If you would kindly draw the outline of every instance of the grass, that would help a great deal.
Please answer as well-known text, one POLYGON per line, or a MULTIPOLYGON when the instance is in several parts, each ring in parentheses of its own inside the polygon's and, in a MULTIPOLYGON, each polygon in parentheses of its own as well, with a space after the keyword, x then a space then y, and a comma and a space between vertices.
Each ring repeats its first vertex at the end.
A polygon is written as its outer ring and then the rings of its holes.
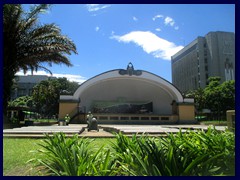
POLYGON ((32 119, 36 122, 58 122, 58 120, 56 119, 32 119))
MULTIPOLYGON (((36 153, 31 153, 31 151, 39 149, 40 147, 38 144, 40 143, 42 139, 31 139, 11 138, 3 138, 3 175, 6 176, 22 176, 35 175, 35 173, 31 166, 27 161, 35 157, 36 153)), ((105 145, 106 148, 110 147, 110 142, 116 141, 115 140, 115 138, 97 138, 92 142, 92 146, 97 148, 103 146, 101 145, 105 145)))
POLYGON ((205 120, 203 121, 198 121, 202 124, 207 125, 222 126, 227 126, 227 121, 225 120, 219 120, 221 121, 217 120, 213 120, 209 121, 205 120))
POLYGON ((105 148, 112 148, 110 145, 111 142, 116 142, 116 139, 114 138, 96 138, 92 143, 93 146, 96 147, 100 148, 100 147, 104 145, 105 148))
POLYGON ((72 138, 66 138, 64 134, 57 134, 53 137, 47 137, 43 139, 19 139, 3 138, 3 145, 4 155, 3 153, 4 176, 48 175, 60 175, 79 176, 86 175, 103 176, 110 175, 151 176, 160 175, 167 176, 190 175, 229 175, 231 176, 235 174, 235 135, 231 132, 225 131, 221 132, 214 129, 209 128, 207 132, 201 131, 192 131, 182 134, 181 131, 175 135, 171 134, 163 138, 155 138, 146 136, 129 138, 118 133, 115 138, 93 138, 79 139, 75 136, 72 138), (31 159, 36 159, 29 163, 25 163, 31 159), (37 169, 43 170, 38 173, 37 169), (29 152, 35 150, 35 152, 29 152))
POLYGON ((30 151, 38 148, 37 142, 38 143, 41 141, 38 139, 17 139, 7 138, 3 138, 3 174, 4 176, 11 175, 9 176, 29 175, 32 173, 30 168, 31 168, 26 162, 30 159, 34 157, 34 154, 28 152, 30 151))

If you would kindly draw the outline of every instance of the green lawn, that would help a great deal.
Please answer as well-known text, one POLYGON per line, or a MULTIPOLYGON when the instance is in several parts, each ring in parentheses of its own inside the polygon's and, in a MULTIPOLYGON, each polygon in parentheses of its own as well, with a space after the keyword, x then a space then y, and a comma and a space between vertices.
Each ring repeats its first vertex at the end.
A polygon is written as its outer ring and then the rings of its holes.
POLYGON ((40 147, 36 144, 40 142, 40 140, 38 139, 23 139, 3 138, 3 175, 11 175, 15 176, 24 175, 30 175, 31 173, 30 165, 26 164, 26 162, 30 159, 34 157, 34 154, 29 151, 34 150, 40 147))
MULTIPOLYGON (((11 138, 3 138, 3 175, 6 176, 20 176, 35 175, 34 173, 34 169, 31 169, 31 164, 26 162, 31 159, 35 157, 36 153, 31 153, 32 150, 36 150, 41 147, 37 144, 41 142, 41 139, 31 139, 11 138)), ((107 149, 109 147, 110 141, 114 141, 116 139, 114 138, 96 138, 93 142, 93 147, 100 147, 104 144, 107 149)))
POLYGON ((227 126, 227 121, 225 120, 219 120, 221 121, 215 120, 213 120, 209 121, 205 120, 203 121, 198 121, 202 124, 207 125, 222 126, 227 126))

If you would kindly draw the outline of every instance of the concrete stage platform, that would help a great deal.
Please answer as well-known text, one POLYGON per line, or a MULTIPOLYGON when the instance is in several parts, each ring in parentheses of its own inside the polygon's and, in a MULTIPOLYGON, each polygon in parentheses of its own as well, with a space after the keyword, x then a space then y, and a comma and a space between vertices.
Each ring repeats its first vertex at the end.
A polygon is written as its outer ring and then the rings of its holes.
MULTIPOLYGON (((57 132, 62 132, 66 134, 66 136, 70 137, 76 134, 80 137, 86 137, 99 138, 115 137, 114 132, 121 132, 129 136, 133 134, 137 134, 139 135, 143 133, 147 134, 151 136, 162 136, 167 134, 165 133, 177 133, 181 128, 183 133, 184 132, 189 129, 194 130, 200 129, 207 130, 209 126, 205 125, 127 125, 103 124, 99 125, 99 131, 93 131, 87 132, 87 124, 71 124, 67 126, 60 126, 56 125, 48 126, 30 126, 18 128, 8 129, 3 129, 3 137, 26 138, 43 138, 46 133, 50 135, 57 132)), ((223 131, 228 127, 225 126, 215 126, 216 129, 223 131)))

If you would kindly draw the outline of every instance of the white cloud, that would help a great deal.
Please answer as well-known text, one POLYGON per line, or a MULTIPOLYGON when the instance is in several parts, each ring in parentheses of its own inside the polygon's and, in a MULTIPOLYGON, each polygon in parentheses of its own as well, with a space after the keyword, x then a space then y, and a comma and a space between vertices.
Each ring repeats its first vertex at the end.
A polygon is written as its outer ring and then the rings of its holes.
POLYGON ((133 18, 133 20, 136 21, 138 21, 138 17, 137 19, 134 15, 133 18))
POLYGON ((97 11, 110 7, 111 5, 96 4, 87 4, 86 6, 89 12, 93 12, 97 11))
POLYGON ((154 29, 159 32, 162 30, 159 28, 154 29))
POLYGON ((173 26, 175 23, 175 21, 170 17, 166 17, 164 20, 164 24, 167 25, 173 26))
POLYGON ((154 21, 158 18, 164 18, 164 16, 162 15, 157 15, 153 17, 152 20, 154 21))
POLYGON ((120 42, 128 43, 132 42, 139 46, 143 48, 143 49, 146 53, 151 54, 156 58, 160 58, 166 60, 171 60, 171 56, 173 55, 183 48, 183 46, 177 46, 173 43, 164 39, 159 37, 153 33, 148 31, 133 31, 129 33, 122 36, 117 36, 115 35, 110 38, 115 39, 119 41, 120 42))
MULTIPOLYGON (((180 29, 179 28, 179 26, 174 26, 175 24, 175 22, 173 18, 169 17, 170 16, 165 17, 162 15, 157 15, 153 17, 152 20, 154 21, 158 18, 160 18, 164 20, 164 24, 167 26, 168 25, 172 27, 176 30, 180 29)), ((156 31, 161 31, 159 29, 161 28, 157 28, 156 31)))
MULTIPOLYGON (((33 75, 43 75, 55 77, 59 78, 62 77, 60 78, 64 77, 68 79, 70 81, 74 81, 79 83, 80 84, 84 82, 85 80, 86 82, 86 78, 82 76, 78 75, 66 74, 61 74, 53 73, 52 75, 44 71, 35 71, 34 70, 33 75)), ((16 73, 16 75, 32 75, 31 71, 27 71, 27 72, 28 73, 24 74, 23 71, 20 71, 16 73)))
POLYGON ((95 29, 96 32, 99 31, 100 27, 99 29, 98 25, 95 29))

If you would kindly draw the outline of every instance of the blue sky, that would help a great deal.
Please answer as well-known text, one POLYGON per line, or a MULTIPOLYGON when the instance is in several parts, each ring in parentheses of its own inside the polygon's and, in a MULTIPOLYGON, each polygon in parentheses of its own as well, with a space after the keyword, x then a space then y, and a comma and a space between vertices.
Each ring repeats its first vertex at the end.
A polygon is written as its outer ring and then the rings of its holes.
MULTIPOLYGON (((171 82, 171 56, 198 37, 199 36, 204 36, 211 31, 220 31, 235 32, 235 4, 168 4, 88 4, 54 4, 46 14, 41 15, 39 19, 41 23, 54 23, 61 28, 63 34, 68 36, 76 45, 78 54, 68 56, 74 67, 68 67, 64 65, 54 65, 51 67, 45 66, 52 71, 53 76, 62 77, 66 77, 70 80, 81 82, 106 71, 114 69, 125 69, 128 63, 132 62, 134 68, 149 71, 171 82)), ((33 74, 48 74, 45 72, 39 71, 33 74)), ((24 5, 25 9, 30 5, 24 5)), ((21 76, 22 72, 17 73, 21 76)))

